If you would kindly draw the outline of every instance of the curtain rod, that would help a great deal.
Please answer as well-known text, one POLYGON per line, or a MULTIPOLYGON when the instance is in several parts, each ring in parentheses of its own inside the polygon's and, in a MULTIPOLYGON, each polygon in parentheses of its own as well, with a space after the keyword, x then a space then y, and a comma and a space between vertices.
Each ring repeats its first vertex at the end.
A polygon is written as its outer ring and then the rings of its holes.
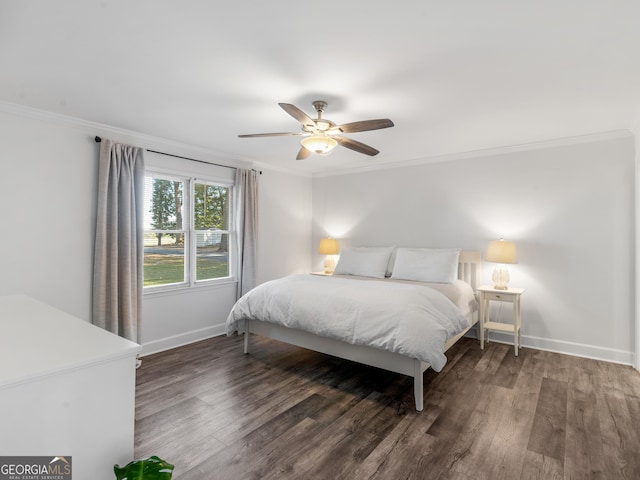
MULTIPOLYGON (((187 160, 205 164, 217 166, 234 169, 238 169, 235 167, 204 161, 187 157, 171 154, 154 150, 146 149, 149 152, 155 153, 163 155, 187 160)), ((103 139, 97 135, 94 139, 96 143, 100 143, 103 139)), ((258 172, 259 175, 262 175, 262 171, 258 171, 254 169, 251 170, 258 172)))

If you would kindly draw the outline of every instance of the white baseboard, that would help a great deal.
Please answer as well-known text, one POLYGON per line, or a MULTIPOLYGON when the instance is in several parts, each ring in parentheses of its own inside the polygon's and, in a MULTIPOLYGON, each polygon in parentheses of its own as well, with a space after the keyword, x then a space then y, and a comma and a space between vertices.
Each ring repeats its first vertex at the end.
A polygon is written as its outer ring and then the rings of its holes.
MULTIPOLYGON (((530 336, 522 335, 522 347, 587 358, 632 366, 634 363, 634 353, 630 351, 626 351, 570 342, 530 336)), ((508 333, 492 331, 489 336, 492 342, 508 344, 513 345, 513 335, 508 333)), ((469 336, 477 338, 477 334, 472 329, 469 336)))
POLYGON ((143 342, 140 356, 142 357, 199 341, 212 337, 226 334, 226 324, 220 324, 192 331, 169 337, 149 342, 143 342))
MULTIPOLYGON (((602 347, 523 335, 522 340, 523 347, 588 358, 633 366, 635 357, 633 352, 606 348, 602 347)), ((154 341, 142 343, 141 357, 203 340, 212 337, 226 334, 226 324, 221 324, 154 341)), ((508 344, 513 344, 513 335, 501 332, 490 332, 490 338, 492 342, 508 344)), ((477 332, 473 328, 465 335, 477 339, 477 332)))

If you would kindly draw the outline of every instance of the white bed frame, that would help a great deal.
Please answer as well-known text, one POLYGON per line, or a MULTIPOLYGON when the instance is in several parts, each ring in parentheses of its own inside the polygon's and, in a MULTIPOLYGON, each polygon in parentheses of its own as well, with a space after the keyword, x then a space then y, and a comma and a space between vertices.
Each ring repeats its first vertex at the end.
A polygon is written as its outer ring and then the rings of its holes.
MULTIPOLYGON (((417 411, 423 411, 423 374, 430 367, 428 363, 399 354, 371 347, 350 344, 345 342, 315 335, 304 331, 260 321, 251 321, 247 320, 244 338, 244 352, 249 354, 249 332, 287 343, 323 353, 413 377, 414 381, 414 388, 415 406, 417 411)), ((480 252, 461 251, 459 258, 458 278, 470 283, 475 292, 480 283, 481 275, 481 257, 480 252)), ((470 314, 470 326, 445 344, 445 351, 458 341, 478 320, 478 310, 470 314)))

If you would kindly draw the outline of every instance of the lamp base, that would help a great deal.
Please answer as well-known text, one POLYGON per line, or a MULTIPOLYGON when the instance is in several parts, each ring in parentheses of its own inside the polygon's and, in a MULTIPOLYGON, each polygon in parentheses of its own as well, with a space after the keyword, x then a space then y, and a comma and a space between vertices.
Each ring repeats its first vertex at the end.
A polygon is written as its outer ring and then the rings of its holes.
POLYGON ((331 274, 334 272, 336 264, 335 260, 333 255, 326 255, 324 265, 324 273, 327 274, 331 274))
POLYGON ((492 279, 494 283, 494 289, 501 290, 508 290, 508 284, 510 277, 508 271, 504 265, 498 265, 494 270, 492 275, 492 279))

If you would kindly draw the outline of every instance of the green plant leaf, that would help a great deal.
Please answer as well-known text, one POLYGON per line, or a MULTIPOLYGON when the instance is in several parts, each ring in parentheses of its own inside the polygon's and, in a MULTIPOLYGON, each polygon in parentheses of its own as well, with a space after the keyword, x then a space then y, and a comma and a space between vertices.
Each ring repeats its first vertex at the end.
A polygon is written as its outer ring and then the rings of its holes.
POLYGON ((174 465, 170 464, 156 456, 152 456, 147 459, 135 460, 122 467, 115 465, 114 470, 116 476, 116 480, 171 480, 174 465))

